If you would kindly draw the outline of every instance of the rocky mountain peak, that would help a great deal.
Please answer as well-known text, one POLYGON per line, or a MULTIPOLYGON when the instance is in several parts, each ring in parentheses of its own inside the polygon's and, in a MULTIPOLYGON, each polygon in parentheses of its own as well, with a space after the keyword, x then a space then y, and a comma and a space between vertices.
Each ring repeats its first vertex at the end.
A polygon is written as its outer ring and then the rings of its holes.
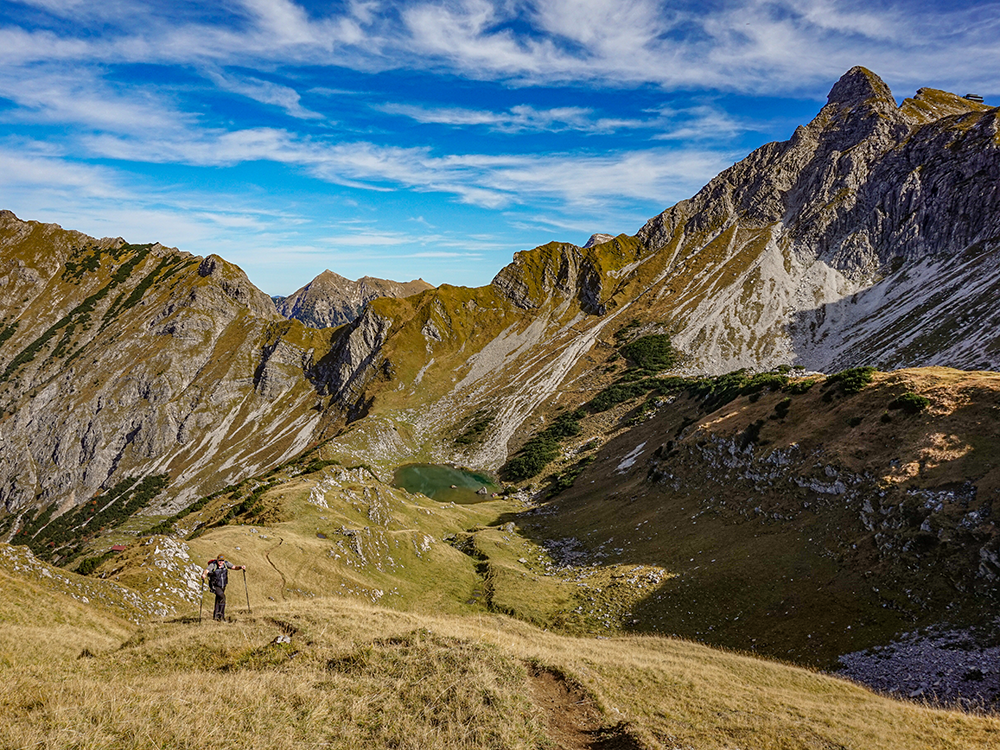
POLYGON ((864 104, 888 104, 895 110, 896 104, 891 91, 887 84, 878 76, 871 71, 861 66, 855 66, 842 76, 831 90, 828 96, 828 104, 834 104, 844 108, 849 108, 864 104))
POLYGON ((604 233, 594 233, 588 240, 583 247, 585 249, 610 241, 615 238, 612 235, 604 233))
POLYGON ((323 271, 311 282, 307 286, 318 284, 333 283, 350 283, 350 280, 328 269, 323 271))
POLYGON ((209 278, 217 284, 218 288, 234 301, 250 309, 253 314, 264 319, 277 318, 275 306, 271 299, 252 284, 241 268, 212 253, 201 261, 198 268, 198 275, 203 278, 209 278))
POLYGON ((294 319, 316 328, 339 326, 356 320, 367 303, 381 297, 407 297, 433 288, 432 284, 419 280, 399 282, 366 276, 354 282, 328 269, 290 296, 275 299, 278 311, 287 318, 294 319))

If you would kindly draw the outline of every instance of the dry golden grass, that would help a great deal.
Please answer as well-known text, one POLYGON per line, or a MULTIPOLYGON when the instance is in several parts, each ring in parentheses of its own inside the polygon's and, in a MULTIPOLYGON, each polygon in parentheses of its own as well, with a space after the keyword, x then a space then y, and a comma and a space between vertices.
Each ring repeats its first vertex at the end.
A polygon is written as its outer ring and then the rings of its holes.
MULTIPOLYGON (((565 677, 591 695, 607 727, 617 727, 626 747, 722 749, 747 748, 854 748, 875 750, 1000 747, 1000 720, 902 703, 878 696, 852 684, 801 669, 711 649, 684 641, 659 638, 592 639, 557 636, 501 616, 434 616, 380 609, 358 602, 322 599, 270 606, 232 624, 203 623, 188 618, 142 626, 119 646, 94 636, 91 658, 71 658, 64 648, 26 669, 5 662, 0 671, 0 748, 300 748, 304 747, 493 748, 551 748, 546 712, 534 704, 528 687, 531 668, 540 665, 565 677), (289 644, 273 643, 276 636, 291 633, 289 644)), ((73 637, 73 649, 86 641, 78 631, 73 637)))

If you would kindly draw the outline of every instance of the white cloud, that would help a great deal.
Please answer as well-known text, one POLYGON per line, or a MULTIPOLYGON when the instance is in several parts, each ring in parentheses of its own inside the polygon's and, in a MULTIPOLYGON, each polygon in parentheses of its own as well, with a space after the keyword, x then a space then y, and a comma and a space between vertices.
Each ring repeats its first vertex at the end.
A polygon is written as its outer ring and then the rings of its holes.
POLYGON ((0 147, 0 186, 16 195, 16 191, 43 189, 47 195, 63 195, 70 192, 96 198, 114 198, 124 196, 124 191, 116 185, 114 172, 106 168, 72 162, 46 154, 25 152, 23 148, 0 147))
POLYGON ((657 123, 650 120, 623 118, 594 117, 592 109, 584 107, 561 107, 546 109, 537 109, 529 105, 517 105, 504 112, 498 112, 457 107, 442 107, 432 108, 415 105, 389 103, 375 107, 382 112, 404 116, 425 124, 429 123, 456 126, 486 126, 493 130, 506 133, 578 131, 588 133, 610 133, 618 130, 656 127, 657 123))
POLYGON ((325 237, 323 241, 335 246, 356 247, 389 246, 401 245, 410 242, 411 238, 403 234, 392 234, 373 232, 367 232, 353 234, 325 237))
POLYGON ((92 70, 86 68, 69 70, 50 65, 11 67, 0 69, 0 95, 19 106, 0 113, 0 119, 10 122, 70 125, 87 130, 150 137, 165 132, 178 133, 195 122, 195 118, 179 109, 169 97, 151 87, 135 85, 119 86, 102 81, 92 70))
POLYGON ((210 71, 206 75, 221 89, 235 93, 265 104, 273 105, 282 109, 291 116, 302 119, 322 119, 323 115, 307 109, 301 105, 299 93, 294 88, 252 77, 241 77, 227 74, 217 71, 210 71))
POLYGON ((445 70, 465 77, 497 79, 526 85, 563 83, 613 85, 655 84, 669 89, 707 87, 725 91, 778 94, 825 93, 834 78, 856 63, 867 64, 896 85, 976 86, 992 91, 1000 58, 1000 6, 996 2, 947 9, 906 0, 885 3, 835 2, 828 0, 756 0, 684 7, 658 0, 453 0, 449 2, 419 0, 405 5, 350 1, 340 12, 310 13, 292 0, 242 0, 243 19, 219 23, 199 5, 138 2, 76 3, 69 0, 36 0, 54 12, 81 18, 82 35, 44 30, 28 32, 10 25, 0 30, 0 65, 72 59, 82 64, 122 62, 267 69, 298 65, 341 66, 363 70, 394 68, 445 70))

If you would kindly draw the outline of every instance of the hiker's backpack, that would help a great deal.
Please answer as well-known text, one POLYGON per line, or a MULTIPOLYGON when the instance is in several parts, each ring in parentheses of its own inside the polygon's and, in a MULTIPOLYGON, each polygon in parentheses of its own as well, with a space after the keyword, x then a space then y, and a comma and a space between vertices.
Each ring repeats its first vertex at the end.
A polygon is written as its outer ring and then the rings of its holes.
POLYGON ((220 562, 216 560, 212 560, 208 562, 209 574, 209 584, 211 588, 226 588, 228 581, 228 568, 224 561, 220 562), (214 565, 214 569, 211 567, 214 565))

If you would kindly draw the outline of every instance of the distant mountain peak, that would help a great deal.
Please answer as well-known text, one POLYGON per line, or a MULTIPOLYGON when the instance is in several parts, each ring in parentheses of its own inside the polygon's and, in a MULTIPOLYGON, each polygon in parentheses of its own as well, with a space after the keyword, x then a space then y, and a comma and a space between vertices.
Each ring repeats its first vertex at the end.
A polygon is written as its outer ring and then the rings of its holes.
POLYGON ((585 249, 610 241, 615 238, 613 235, 602 233, 594 233, 588 240, 583 247, 585 249))
POLYGON ((367 303, 374 299, 385 297, 405 298, 435 287, 421 279, 404 282, 399 282, 368 276, 353 281, 327 269, 306 285, 288 297, 274 298, 278 311, 287 318, 298 320, 312 327, 321 328, 341 325, 354 321, 367 303))

